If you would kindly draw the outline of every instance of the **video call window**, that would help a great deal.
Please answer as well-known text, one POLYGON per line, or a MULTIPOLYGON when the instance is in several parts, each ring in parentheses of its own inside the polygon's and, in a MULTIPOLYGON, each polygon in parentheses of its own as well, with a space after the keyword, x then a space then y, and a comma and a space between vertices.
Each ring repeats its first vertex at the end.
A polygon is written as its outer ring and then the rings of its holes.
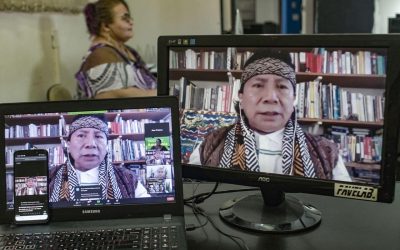
POLYGON ((184 163, 212 167, 218 167, 249 171, 253 171, 364 183, 378 185, 380 181, 382 153, 383 118, 385 103, 384 93, 386 78, 387 52, 385 48, 325 47, 268 47, 172 47, 169 51, 169 80, 170 94, 178 96, 182 110, 181 126, 182 158, 184 163), (250 97, 263 92, 263 79, 282 79, 280 87, 287 89, 274 92, 275 97, 265 95, 258 98, 275 98, 288 102, 286 106, 270 109, 257 106, 255 100, 250 97), (243 141, 243 133, 250 134, 254 141, 243 141), (284 159, 292 159, 294 155, 300 155, 292 162, 284 159), (257 90, 252 92, 250 86, 257 86, 257 90), (273 75, 275 78, 266 78, 265 75, 273 75), (250 153, 243 157, 245 149, 250 153))
POLYGON ((15 179, 15 184, 16 190, 15 192, 16 196, 25 196, 42 195, 47 194, 47 177, 45 176, 36 176, 32 177, 19 177, 15 179))
MULTIPOLYGON (((174 188, 172 184, 174 168, 172 164, 171 131, 171 110, 167 108, 151 109, 108 110, 82 112, 8 115, 5 120, 5 153, 7 173, 7 194, 8 208, 13 209, 13 154, 16 150, 33 148, 33 147, 45 149, 49 152, 49 194, 50 204, 54 207, 79 206, 89 206, 95 204, 113 204, 143 202, 156 202, 168 199, 174 194, 174 188), (156 153, 160 155, 162 151, 162 164, 152 164, 149 160, 154 160, 156 153), (74 185, 73 191, 63 190, 65 178, 69 185, 74 185), (150 167, 162 166, 165 174, 158 179, 160 172, 150 167), (97 146, 91 149, 82 149, 86 142, 97 146), (149 181, 154 181, 157 178, 158 185, 149 186, 149 181), (160 150, 150 148, 158 145, 165 147, 160 150), (154 180, 149 180, 150 171, 154 172, 154 180)), ((32 181, 27 177, 16 179, 17 195, 26 195, 22 191, 32 181)), ((37 179, 33 180, 39 191, 41 186, 47 184, 44 179, 37 179)))

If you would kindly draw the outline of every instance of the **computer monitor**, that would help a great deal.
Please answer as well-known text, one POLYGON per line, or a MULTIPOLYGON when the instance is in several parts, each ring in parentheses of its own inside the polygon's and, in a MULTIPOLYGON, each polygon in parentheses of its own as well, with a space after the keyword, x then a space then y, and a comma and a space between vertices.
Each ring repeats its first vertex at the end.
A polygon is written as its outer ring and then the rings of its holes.
MULTIPOLYGON (((123 217, 128 218, 139 214, 146 215, 155 214, 163 209, 172 214, 177 211, 173 204, 182 199, 182 194, 176 186, 175 181, 181 174, 177 169, 173 159, 179 159, 179 133, 171 128, 179 126, 177 100, 172 97, 145 97, 134 99, 130 98, 48 102, 8 103, 0 104, 0 138, 1 144, 0 161, 2 168, 0 172, 1 185, 0 190, 0 224, 12 223, 14 219, 15 205, 14 193, 18 193, 18 188, 26 188, 25 184, 17 185, 14 173, 14 154, 20 150, 43 149, 48 151, 48 196, 52 221, 60 221, 82 219, 98 219, 123 217)), ((33 170, 25 170, 28 174, 19 179, 26 180, 32 175, 33 170)), ((32 211, 32 215, 38 211, 32 211)))
POLYGON ((317 226, 321 220, 321 213, 311 205, 306 205, 285 193, 305 193, 378 202, 392 202, 394 197, 395 173, 399 125, 400 39, 395 35, 346 35, 332 34, 328 35, 224 35, 202 36, 161 36, 158 40, 158 95, 176 95, 181 103, 181 148, 184 178, 255 186, 260 188, 262 195, 252 195, 228 201, 220 207, 220 216, 226 221, 242 228, 266 232, 293 232, 317 226))

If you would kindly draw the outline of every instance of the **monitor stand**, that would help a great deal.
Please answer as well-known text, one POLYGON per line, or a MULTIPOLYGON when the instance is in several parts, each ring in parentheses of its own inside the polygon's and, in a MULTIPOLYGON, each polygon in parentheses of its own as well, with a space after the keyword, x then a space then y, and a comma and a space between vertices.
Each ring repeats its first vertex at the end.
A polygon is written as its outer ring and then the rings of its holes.
POLYGON ((219 212, 222 219, 227 222, 243 229, 248 229, 261 232, 279 233, 283 233, 300 231, 312 228, 320 224, 321 218, 321 212, 310 205, 305 205, 299 200, 291 196, 286 196, 282 190, 272 189, 269 187, 261 187, 261 195, 251 195, 236 199, 230 200, 223 204, 219 212))

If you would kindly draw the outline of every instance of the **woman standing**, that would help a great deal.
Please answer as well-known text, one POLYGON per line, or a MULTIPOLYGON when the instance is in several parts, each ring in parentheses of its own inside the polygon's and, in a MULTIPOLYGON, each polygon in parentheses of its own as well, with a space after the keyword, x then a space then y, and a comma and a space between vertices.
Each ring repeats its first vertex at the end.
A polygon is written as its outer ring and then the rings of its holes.
POLYGON ((133 23, 127 3, 123 0, 99 0, 96 2, 87 4, 84 9, 87 27, 90 34, 92 43, 87 54, 83 59, 82 65, 76 74, 77 84, 77 99, 100 98, 117 98, 139 96, 147 96, 156 95, 156 79, 146 67, 139 54, 132 48, 124 44, 133 37, 133 23))

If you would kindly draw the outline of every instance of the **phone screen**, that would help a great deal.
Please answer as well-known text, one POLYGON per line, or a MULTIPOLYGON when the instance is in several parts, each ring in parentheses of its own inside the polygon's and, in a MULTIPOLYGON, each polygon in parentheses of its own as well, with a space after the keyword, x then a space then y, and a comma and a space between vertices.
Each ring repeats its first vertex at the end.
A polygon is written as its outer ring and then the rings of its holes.
POLYGON ((14 152, 14 199, 15 223, 18 224, 43 223, 47 222, 49 218, 48 209, 48 186, 47 182, 48 176, 48 154, 46 150, 41 150, 36 149, 32 150, 22 150, 14 152))

